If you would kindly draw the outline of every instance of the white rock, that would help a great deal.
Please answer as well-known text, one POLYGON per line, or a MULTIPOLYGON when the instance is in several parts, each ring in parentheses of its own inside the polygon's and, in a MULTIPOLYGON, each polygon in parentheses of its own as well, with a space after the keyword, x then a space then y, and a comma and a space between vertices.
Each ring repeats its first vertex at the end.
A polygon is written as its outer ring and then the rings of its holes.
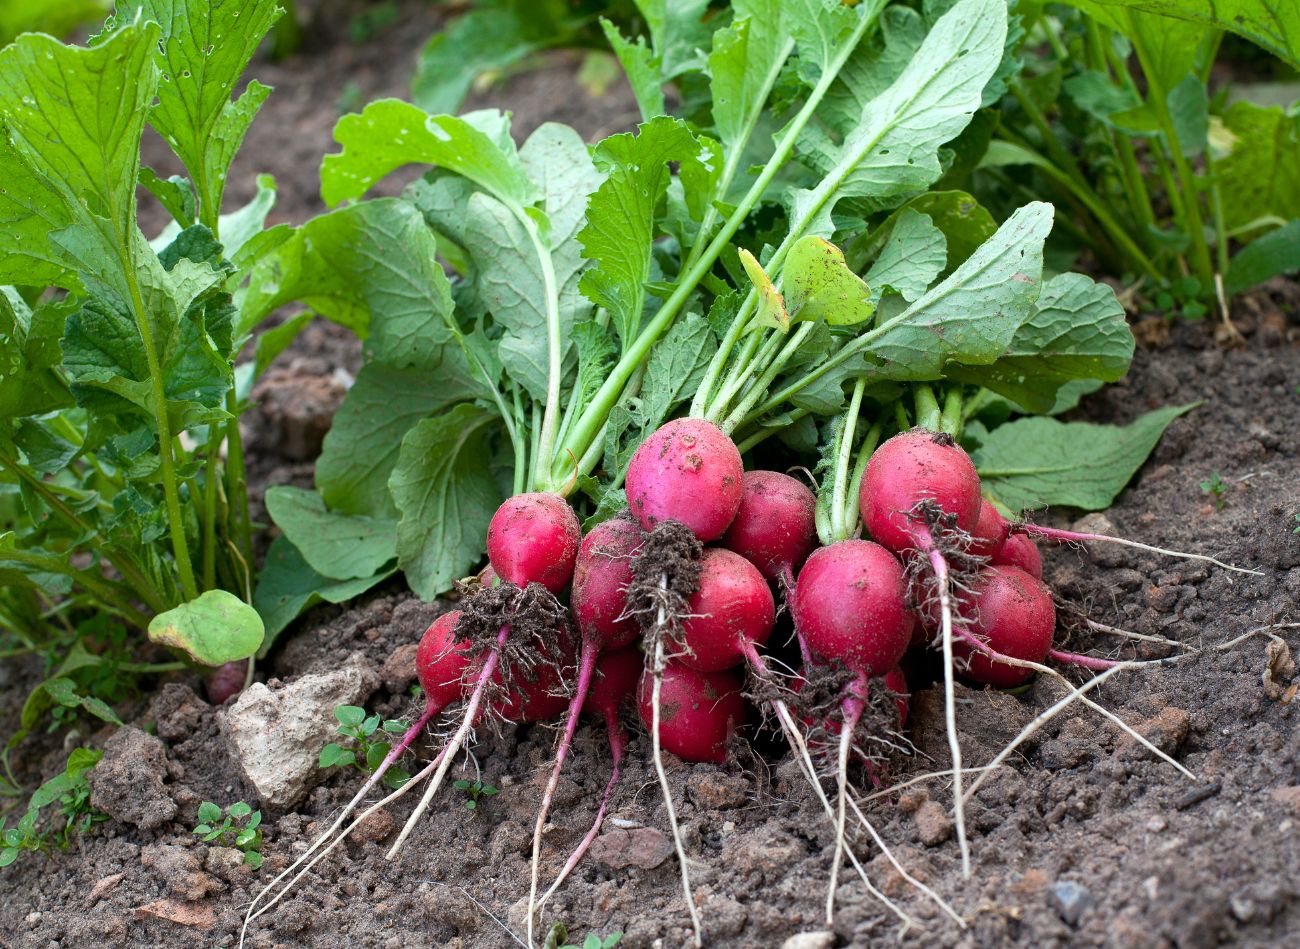
POLYGON ((225 715, 224 729, 247 778, 265 806, 286 810, 299 802, 322 775, 318 765, 319 751, 336 735, 335 707, 342 705, 361 705, 379 686, 379 678, 360 654, 354 654, 340 668, 328 673, 304 676, 274 691, 261 682, 249 687, 225 715))
POLYGON ((782 945, 782 949, 831 949, 835 943, 835 934, 828 931, 816 931, 797 934, 786 939, 782 945))

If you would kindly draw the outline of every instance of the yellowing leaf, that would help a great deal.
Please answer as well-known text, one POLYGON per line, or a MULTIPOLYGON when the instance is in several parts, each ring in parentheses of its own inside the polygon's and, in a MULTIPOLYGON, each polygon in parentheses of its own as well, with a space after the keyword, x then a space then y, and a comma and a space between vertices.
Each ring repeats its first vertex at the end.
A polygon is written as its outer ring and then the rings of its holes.
POLYGON ((783 332, 789 329, 790 320, 783 297, 752 253, 742 248, 738 251, 741 263, 758 293, 759 302, 754 321, 756 325, 778 329, 783 332))
POLYGON ((152 642, 182 650, 198 662, 210 666, 217 666, 249 657, 257 651, 262 642, 264 631, 263 621, 253 608, 229 592, 211 589, 195 599, 156 616, 149 625, 148 636, 152 642))
POLYGON ((808 236, 799 240, 790 251, 783 272, 783 285, 786 290, 786 304, 795 321, 823 320, 830 325, 855 325, 867 322, 873 316, 875 308, 868 285, 848 268, 843 252, 839 248, 820 237, 808 236))

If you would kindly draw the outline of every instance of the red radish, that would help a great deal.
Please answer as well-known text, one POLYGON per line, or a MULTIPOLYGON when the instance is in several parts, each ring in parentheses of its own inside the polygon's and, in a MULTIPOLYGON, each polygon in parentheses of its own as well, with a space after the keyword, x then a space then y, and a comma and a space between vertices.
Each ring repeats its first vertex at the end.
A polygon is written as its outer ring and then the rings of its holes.
POLYGON ((756 567, 743 557, 727 549, 711 548, 705 551, 701 560, 697 591, 689 599, 685 618, 681 625, 681 640, 685 650, 676 658, 680 663, 700 671, 709 672, 732 668, 741 662, 744 652, 742 641, 762 645, 767 641, 775 621, 775 606, 770 588, 756 567))
POLYGON ((210 703, 219 706, 243 691, 248 674, 248 659, 226 663, 212 670, 204 680, 204 686, 210 703))
POLYGON ((642 531, 636 523, 625 517, 617 517, 595 526, 581 542, 574 572, 571 604, 577 624, 584 637, 592 636, 602 643, 604 649, 619 649, 631 643, 639 636, 640 630, 633 617, 627 615, 627 590, 632 581, 631 560, 641 549, 642 531))
MULTIPOLYGON (((570 704, 570 698, 564 694, 562 678, 543 651, 539 651, 538 656, 543 660, 535 669, 536 677, 532 682, 517 673, 510 682, 512 687, 508 700, 492 702, 492 711, 506 721, 518 723, 535 722, 558 718, 570 704)), ((501 685, 501 676, 499 670, 493 678, 494 684, 501 685)))
POLYGON ((463 680, 471 658, 466 654, 470 644, 468 639, 455 639, 455 630, 461 616, 460 611, 450 611, 437 618, 422 637, 417 650, 416 671, 428 705, 435 705, 441 708, 461 698, 463 691, 463 680))
POLYGON ((686 526, 704 543, 720 538, 736 516, 741 502, 743 468, 740 454, 734 442, 716 426, 702 419, 682 418, 670 421, 659 428, 638 447, 628 466, 626 488, 630 509, 643 528, 650 530, 661 521, 671 519, 686 526))
POLYGON ((919 503, 931 499, 943 513, 955 516, 956 527, 968 533, 973 532, 979 520, 981 503, 979 478, 969 457, 950 437, 920 430, 914 430, 896 435, 878 447, 870 458, 860 487, 859 502, 866 529, 876 542, 896 552, 912 549, 925 549, 926 544, 918 535, 919 523, 911 515, 919 503))
POLYGON ((1021 569, 1038 579, 1042 579, 1042 558, 1039 549, 1031 538, 1023 534, 1010 534, 1001 547, 994 555, 991 562, 995 566, 1013 566, 1021 569))
POLYGON ((626 646, 636 638, 641 630, 627 611, 627 589, 632 580, 631 559, 640 550, 642 539, 640 528, 630 519, 619 517, 598 525, 582 541, 577 554, 571 604, 582 637, 576 685, 572 698, 556 708, 546 705, 544 718, 559 713, 567 705, 566 724, 558 745, 552 770, 539 807, 534 830, 527 929, 531 940, 540 867, 541 838, 559 780, 601 653, 626 646))
POLYGON ((968 552, 972 555, 989 558, 994 557, 1008 538, 1009 524, 988 500, 981 500, 979 515, 972 536, 972 543, 968 552))
MULTIPOLYGON (((1002 566, 984 568, 969 594, 962 597, 961 602, 975 608, 961 611, 970 617, 966 623, 968 632, 988 645, 993 652, 1016 659, 1040 663, 1048 656, 1056 623, 1056 614, 1050 590, 1039 580, 1018 567, 1002 566)), ((1032 671, 1001 662, 972 647, 963 636, 954 646, 954 655, 969 661, 968 676, 978 682, 1003 688, 1019 685, 1032 676, 1032 671)))
MULTIPOLYGON (((745 702, 741 694, 739 678, 731 671, 701 672, 674 661, 668 661, 663 669, 660 702, 661 719, 657 735, 663 748, 687 761, 724 763, 728 743, 745 718, 745 702)), ((643 673, 638 692, 638 709, 643 722, 653 733, 652 673, 648 670, 643 673)))
POLYGON ((909 644, 914 620, 906 605, 907 583, 900 562, 879 544, 861 540, 846 540, 814 551, 799 574, 791 604, 795 628, 814 653, 824 659, 841 662, 861 676, 868 678, 886 673, 896 665, 909 644))
MULTIPOLYGON (((901 667, 896 666, 878 681, 883 688, 895 696, 895 703, 898 713, 898 726, 900 730, 906 725, 909 709, 909 698, 908 685, 901 667)), ((800 715, 800 721, 809 728, 819 728, 828 735, 837 736, 841 733, 842 723, 839 719, 827 715, 819 722, 811 715, 800 715)), ((806 679, 801 676, 793 680, 792 689, 795 694, 800 694, 807 683, 806 679)))
POLYGON ((487 538, 487 550, 492 568, 501 579, 521 587, 535 582, 541 584, 553 593, 560 593, 570 582, 581 537, 580 525, 572 508, 559 495, 543 492, 534 492, 508 498, 491 518, 487 538))
POLYGON ((778 472, 757 470, 744 473, 740 506, 735 518, 721 539, 721 545, 741 555, 757 567, 770 582, 784 581, 788 589, 794 585, 794 575, 817 545, 815 514, 816 500, 811 490, 799 480, 778 472))
POLYGON ((570 856, 556 879, 537 903, 538 908, 544 904, 578 864, 600 831, 612 792, 621 774, 621 765, 628 741, 627 733, 621 721, 620 712, 624 703, 633 696, 644 669, 644 659, 638 648, 631 648, 604 654, 599 660, 588 698, 588 708, 602 716, 606 725, 612 760, 612 771, 592 826, 570 856))

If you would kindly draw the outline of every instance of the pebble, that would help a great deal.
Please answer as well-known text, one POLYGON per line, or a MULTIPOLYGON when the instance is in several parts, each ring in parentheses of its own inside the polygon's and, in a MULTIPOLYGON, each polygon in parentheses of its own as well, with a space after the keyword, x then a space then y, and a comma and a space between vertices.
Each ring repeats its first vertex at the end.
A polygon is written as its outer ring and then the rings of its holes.
POLYGON ((1088 889, 1080 883, 1068 880, 1057 881, 1054 886, 1052 892, 1057 905, 1059 915, 1068 925, 1075 926, 1084 913, 1095 904, 1094 898, 1088 889))
POLYGON ((616 829, 603 833, 592 843, 590 854, 597 862, 612 869, 634 868, 651 869, 663 863, 673 852, 673 845, 667 836, 655 828, 642 827, 634 829, 616 829))
POLYGON ((835 936, 833 932, 827 931, 817 931, 796 934, 786 939, 782 944, 781 949, 831 949, 835 944, 835 936))

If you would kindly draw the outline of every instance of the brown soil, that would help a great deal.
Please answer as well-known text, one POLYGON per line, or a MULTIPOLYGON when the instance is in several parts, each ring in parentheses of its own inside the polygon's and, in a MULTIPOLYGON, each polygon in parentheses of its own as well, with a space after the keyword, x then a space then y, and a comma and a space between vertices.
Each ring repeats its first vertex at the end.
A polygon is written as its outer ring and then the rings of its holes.
MULTIPOLYGON (((1120 674, 1096 697, 1196 774, 1189 781, 1093 713, 1075 706, 1045 727, 982 789, 968 811, 974 872, 963 881, 942 780, 925 781, 867 805, 867 815, 910 871, 951 901, 970 922, 961 931, 896 876, 866 839, 855 842, 877 884, 925 928, 901 934, 898 921, 847 871, 840 876, 837 945, 1046 946, 1180 947, 1283 945, 1300 927, 1300 703, 1271 698, 1263 636, 1223 650, 1206 649, 1177 663, 1120 674)), ((1057 593, 1102 622, 1200 647, 1223 643, 1257 626, 1294 618, 1300 588, 1300 354, 1300 286, 1277 280, 1242 308, 1245 348, 1221 349, 1210 326, 1149 324, 1129 378, 1084 402, 1078 417, 1121 423, 1154 406, 1204 399, 1203 407, 1173 423, 1151 461, 1105 517, 1123 535, 1260 568, 1262 576, 1244 576, 1119 548, 1045 551, 1045 575, 1057 593), (1222 511, 1209 504, 1198 483, 1217 471, 1229 487, 1222 511)), ((180 676, 167 688, 124 709, 127 719, 164 739, 165 794, 176 812, 149 832, 108 820, 62 855, 26 857, 0 873, 0 947, 230 946, 236 943, 243 905, 306 846, 361 783, 356 771, 332 773, 293 814, 267 814, 264 868, 256 875, 196 842, 191 832, 201 800, 256 802, 222 733, 222 712, 196 697, 197 679, 180 676)), ((532 825, 556 734, 551 727, 528 726, 485 733, 455 779, 480 773, 501 792, 471 813, 459 791, 444 790, 395 863, 384 861, 385 846, 414 804, 405 798, 332 855, 250 939, 254 947, 509 947, 521 932, 532 825)), ((765 755, 744 754, 728 767, 667 762, 709 946, 776 946, 797 932, 820 929, 833 836, 813 797, 770 735, 750 735, 765 755)), ((623 930, 625 947, 685 946, 689 928, 645 736, 635 733, 596 859, 588 859, 547 907, 546 921, 563 920, 577 936, 623 930)), ((280 214, 297 221, 317 211, 315 171, 344 81, 358 82, 364 98, 403 90, 409 62, 435 16, 421 4, 405 3, 409 22, 374 43, 255 70, 277 87, 242 159, 244 169, 276 171, 283 192, 280 214)), ((300 623, 262 670, 282 679, 334 669, 356 654, 385 680, 368 707, 389 717, 410 713, 409 674, 387 660, 403 646, 405 656, 442 605, 418 603, 394 581, 350 608, 318 608, 300 623)), ((546 839, 544 878, 550 877, 591 822, 610 765, 601 727, 583 727, 560 786, 546 839)), ((1020 695, 962 689, 958 709, 966 765, 980 765, 1062 692, 1042 677, 1020 695)), ((559 117, 591 132, 627 123, 627 97, 591 104, 572 90, 573 60, 561 58, 543 73, 516 79, 493 95, 529 118, 559 117)), ((926 685, 913 694, 909 731, 916 753, 892 760, 887 782, 923 775, 946 763, 941 693, 926 685)), ((304 334, 285 359, 323 400, 326 380, 356 368, 356 345, 324 323, 304 334)), ((249 418, 260 482, 310 481, 310 462, 277 450, 276 417, 265 412, 249 418)), ((30 739, 14 756, 29 787, 62 766, 67 748, 60 737, 30 739)), ((0 662, 0 732, 12 732, 18 707, 40 669, 0 662)), ((1092 634, 1076 636, 1069 647, 1099 654, 1164 656, 1092 634)), ((102 746, 111 729, 74 737, 102 746)))

